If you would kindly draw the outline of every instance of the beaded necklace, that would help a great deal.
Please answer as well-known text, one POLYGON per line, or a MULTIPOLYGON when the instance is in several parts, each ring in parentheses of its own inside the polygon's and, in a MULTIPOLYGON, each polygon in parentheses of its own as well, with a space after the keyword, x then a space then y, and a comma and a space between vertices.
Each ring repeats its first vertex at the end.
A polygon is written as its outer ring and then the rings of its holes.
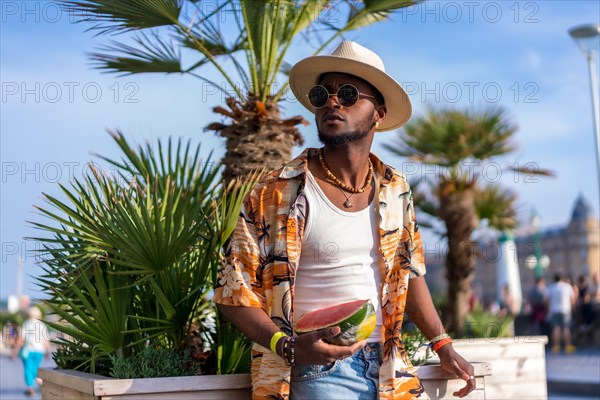
POLYGON ((339 187, 346 198, 346 202, 344 202, 344 207, 351 208, 353 205, 350 199, 354 194, 358 193, 362 193, 368 188, 371 183, 373 175, 373 167, 372 163, 370 159, 368 159, 369 169, 362 187, 357 188, 347 185, 334 175, 332 171, 328 168, 324 160, 323 155, 323 148, 320 149, 319 156, 319 161, 324 171, 329 178, 339 187), (352 193, 349 197, 344 194, 343 190, 352 193))

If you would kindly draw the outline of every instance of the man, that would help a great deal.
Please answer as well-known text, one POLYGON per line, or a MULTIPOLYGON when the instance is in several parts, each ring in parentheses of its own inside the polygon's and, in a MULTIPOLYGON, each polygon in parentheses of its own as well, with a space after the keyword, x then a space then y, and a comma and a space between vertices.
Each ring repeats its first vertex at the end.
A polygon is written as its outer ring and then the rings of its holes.
POLYGON ((255 187, 245 200, 237 226, 230 241, 214 298, 223 314, 254 341, 252 366, 253 398, 330 399, 402 399, 427 398, 401 343, 401 326, 405 310, 432 343, 444 368, 468 382, 456 395, 462 398, 475 388, 472 366, 454 351, 435 310, 423 276, 425 271, 419 231, 416 223, 410 189, 404 177, 369 153, 375 132, 399 128, 409 119, 411 112, 410 100, 401 86, 385 72, 381 59, 373 52, 352 42, 343 42, 331 55, 310 57, 299 62, 290 70, 290 87, 300 102, 314 114, 319 137, 324 146, 321 150, 308 149, 282 169, 271 173, 255 187), (292 324, 304 313, 325 307, 366 298, 370 298, 377 309, 377 327, 369 339, 347 347, 326 344, 322 339, 337 335, 339 327, 295 336, 292 324))
POLYGON ((552 351, 556 353, 560 352, 561 348, 561 339, 564 339, 565 353, 572 353, 576 350, 571 341, 571 331, 570 331, 572 316, 572 307, 574 306, 576 298, 572 285, 567 282, 559 273, 555 274, 554 283, 548 286, 547 299, 553 332, 552 333, 552 343, 553 341, 552 351))

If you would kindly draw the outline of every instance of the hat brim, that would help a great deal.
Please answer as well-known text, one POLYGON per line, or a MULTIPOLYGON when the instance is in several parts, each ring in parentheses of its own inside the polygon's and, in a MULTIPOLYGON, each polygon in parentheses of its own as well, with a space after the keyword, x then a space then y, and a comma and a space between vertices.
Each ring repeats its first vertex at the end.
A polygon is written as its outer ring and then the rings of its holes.
POLYGON ((383 95, 387 112, 385 118, 378 127, 377 131, 387 131, 399 128, 407 122, 412 113, 412 107, 409 97, 400 84, 384 72, 366 63, 342 57, 321 55, 309 57, 300 61, 294 65, 290 72, 289 79, 290 88, 301 104, 314 114, 316 109, 308 101, 308 91, 317 83, 316 81, 321 74, 329 72, 337 72, 350 74, 365 80, 376 88, 383 95))

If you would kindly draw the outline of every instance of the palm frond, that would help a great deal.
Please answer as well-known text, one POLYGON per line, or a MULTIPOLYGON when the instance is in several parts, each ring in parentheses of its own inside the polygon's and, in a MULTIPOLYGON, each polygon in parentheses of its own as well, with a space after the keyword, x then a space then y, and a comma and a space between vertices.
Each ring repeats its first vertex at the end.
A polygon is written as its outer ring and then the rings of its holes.
POLYGON ((250 366, 252 342, 238 331, 230 322, 225 322, 217 328, 217 340, 213 345, 214 351, 217 356, 217 374, 247 373, 250 372, 250 366))
POLYGON ((349 10, 346 22, 343 26, 337 26, 335 22, 325 19, 319 22, 328 29, 334 31, 339 35, 347 32, 368 26, 372 24, 386 20, 394 13, 404 8, 416 5, 423 0, 366 0, 360 1, 346 0, 339 3, 346 4, 349 10))
POLYGON ((554 171, 548 169, 540 168, 537 163, 527 163, 523 165, 512 166, 508 169, 511 171, 528 176, 538 176, 553 177, 556 175, 554 171))
POLYGON ((63 322, 48 322, 52 328, 72 338, 66 342, 70 345, 66 348, 80 356, 73 360, 80 363, 69 367, 96 373, 97 364, 108 361, 108 355, 118 350, 122 351, 132 340, 127 340, 125 332, 127 328, 127 317, 131 312, 130 305, 133 292, 123 289, 129 277, 120 277, 112 275, 101 268, 99 263, 94 263, 88 271, 82 271, 78 274, 57 276, 58 280, 51 284, 45 285, 45 289, 53 293, 55 297, 45 303, 63 322))
POLYGON ((81 19, 77 22, 89 22, 95 24, 89 29, 98 31, 98 35, 136 30, 176 24, 179 18, 182 6, 182 0, 58 0, 61 7, 71 14, 81 19))
POLYGON ((465 111, 454 109, 447 109, 437 110, 430 108, 425 116, 420 116, 405 126, 404 130, 399 136, 399 140, 391 145, 383 145, 387 150, 402 157, 409 157, 413 160, 428 164, 433 164, 448 168, 457 167, 464 161, 473 160, 484 160, 511 152, 516 147, 509 141, 518 127, 509 121, 506 111, 501 108, 490 108, 480 112, 469 110, 465 111))
POLYGON ((140 73, 180 73, 184 72, 181 66, 181 53, 174 47, 173 43, 164 39, 154 30, 150 35, 141 33, 133 39, 137 45, 136 47, 114 41, 109 45, 100 47, 101 52, 97 52, 89 53, 89 56, 95 66, 100 69, 115 73, 122 73, 126 75, 140 73))
POLYGON ((509 190, 496 185, 488 185, 483 187, 479 187, 475 190, 474 197, 474 203, 477 215, 480 220, 487 219, 490 227, 499 231, 513 231, 517 226, 518 222, 516 216, 515 203, 516 205, 516 195, 509 190))

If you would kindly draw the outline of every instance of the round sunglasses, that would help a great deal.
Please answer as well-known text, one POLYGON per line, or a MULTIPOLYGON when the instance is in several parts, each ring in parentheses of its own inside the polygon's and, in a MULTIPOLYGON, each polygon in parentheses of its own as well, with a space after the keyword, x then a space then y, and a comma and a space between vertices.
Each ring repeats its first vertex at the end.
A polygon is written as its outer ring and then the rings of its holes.
POLYGON ((354 86, 350 84, 344 84, 338 88, 337 93, 329 93, 326 87, 322 85, 316 85, 310 89, 307 97, 311 105, 317 109, 325 106, 331 96, 336 96, 340 104, 345 107, 349 107, 355 104, 359 98, 369 98, 376 99, 376 97, 362 93, 354 86))

